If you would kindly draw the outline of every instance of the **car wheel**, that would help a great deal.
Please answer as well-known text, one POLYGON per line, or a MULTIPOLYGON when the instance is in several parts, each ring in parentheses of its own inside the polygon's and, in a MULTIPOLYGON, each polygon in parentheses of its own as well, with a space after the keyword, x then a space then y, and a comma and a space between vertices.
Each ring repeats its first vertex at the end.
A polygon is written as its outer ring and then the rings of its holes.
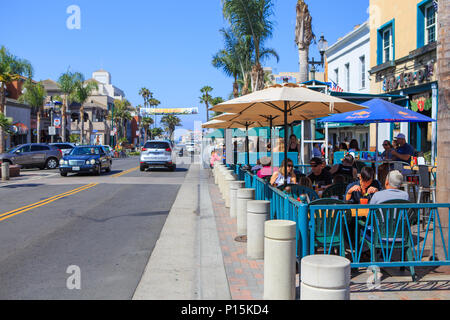
POLYGON ((46 163, 45 167, 49 169, 56 169, 58 166, 58 162, 56 158, 49 158, 46 163))
POLYGON ((110 166, 109 164, 108 168, 104 169, 106 170, 104 171, 108 173, 111 172, 112 162, 110 162, 110 166))
POLYGON ((95 173, 96 176, 100 176, 101 174, 101 165, 98 165, 97 169, 95 173))
POLYGON ((145 171, 146 167, 141 165, 140 168, 141 173, 142 172, 145 171))
POLYGON ((171 173, 172 172, 176 171, 176 165, 175 165, 171 167, 170 168, 171 173))
POLYGON ((64 177, 67 177, 68 173, 66 172, 60 172, 60 175, 64 177))

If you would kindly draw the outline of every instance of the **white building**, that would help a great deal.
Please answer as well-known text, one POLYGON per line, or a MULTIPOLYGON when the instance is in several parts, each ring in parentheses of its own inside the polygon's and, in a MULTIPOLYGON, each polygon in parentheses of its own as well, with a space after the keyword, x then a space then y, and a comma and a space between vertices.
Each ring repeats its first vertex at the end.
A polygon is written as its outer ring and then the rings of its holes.
POLYGON ((328 79, 334 82, 346 92, 359 93, 370 93, 370 87, 368 70, 370 69, 370 27, 368 21, 356 27, 353 30, 327 49, 326 53, 328 66, 328 79))
MULTIPOLYGON (((370 94, 370 88, 369 76, 370 62, 370 27, 367 20, 365 23, 355 26, 354 29, 328 48, 326 52, 327 62, 327 73, 328 81, 336 83, 344 92, 360 94, 370 94)), ((364 148, 367 149, 369 145, 370 130, 368 125, 355 126, 346 124, 329 124, 329 138, 334 144, 354 139, 358 140, 360 149, 364 148)))
POLYGON ((101 69, 92 73, 92 78, 98 82, 98 89, 97 91, 93 93, 93 95, 108 96, 112 97, 114 99, 123 100, 125 96, 124 92, 120 89, 111 84, 111 75, 108 71, 101 69))

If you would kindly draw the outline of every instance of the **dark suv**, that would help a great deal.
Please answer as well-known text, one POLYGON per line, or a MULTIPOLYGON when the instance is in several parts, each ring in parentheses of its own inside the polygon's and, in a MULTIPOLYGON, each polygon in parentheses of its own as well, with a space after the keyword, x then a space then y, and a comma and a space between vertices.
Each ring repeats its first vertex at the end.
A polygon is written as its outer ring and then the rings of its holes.
POLYGON ((24 168, 38 168, 43 169, 47 168, 50 169, 54 169, 58 167, 62 154, 61 150, 54 146, 51 146, 47 144, 22 144, 0 155, 0 160, 3 162, 8 162, 12 164, 20 165, 24 168))

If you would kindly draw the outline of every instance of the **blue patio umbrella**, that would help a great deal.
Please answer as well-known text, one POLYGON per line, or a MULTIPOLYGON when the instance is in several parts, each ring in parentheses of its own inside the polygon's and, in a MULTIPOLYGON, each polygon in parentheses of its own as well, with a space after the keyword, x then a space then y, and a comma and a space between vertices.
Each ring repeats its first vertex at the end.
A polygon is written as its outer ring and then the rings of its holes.
POLYGON ((395 122, 431 122, 436 120, 385 100, 376 98, 363 103, 361 105, 367 107, 367 109, 337 114, 318 120, 320 122, 327 122, 350 123, 360 124, 375 123, 377 124, 376 129, 376 155, 378 150, 378 123, 395 122))
POLYGON ((361 104, 363 106, 369 107, 367 109, 337 114, 318 120, 320 122, 333 122, 362 124, 371 123, 400 122, 427 122, 436 121, 436 120, 421 114, 382 99, 373 99, 361 104))

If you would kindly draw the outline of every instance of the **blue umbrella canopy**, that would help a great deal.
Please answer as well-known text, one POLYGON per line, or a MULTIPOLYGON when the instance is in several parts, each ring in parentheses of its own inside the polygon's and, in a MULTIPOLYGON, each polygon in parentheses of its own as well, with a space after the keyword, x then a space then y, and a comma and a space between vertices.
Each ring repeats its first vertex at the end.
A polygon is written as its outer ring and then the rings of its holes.
POLYGON ((361 104, 363 106, 368 107, 367 109, 337 114, 318 120, 320 122, 339 122, 343 123, 345 122, 361 124, 379 122, 377 123, 390 122, 431 122, 436 120, 421 114, 382 99, 373 99, 361 104))

